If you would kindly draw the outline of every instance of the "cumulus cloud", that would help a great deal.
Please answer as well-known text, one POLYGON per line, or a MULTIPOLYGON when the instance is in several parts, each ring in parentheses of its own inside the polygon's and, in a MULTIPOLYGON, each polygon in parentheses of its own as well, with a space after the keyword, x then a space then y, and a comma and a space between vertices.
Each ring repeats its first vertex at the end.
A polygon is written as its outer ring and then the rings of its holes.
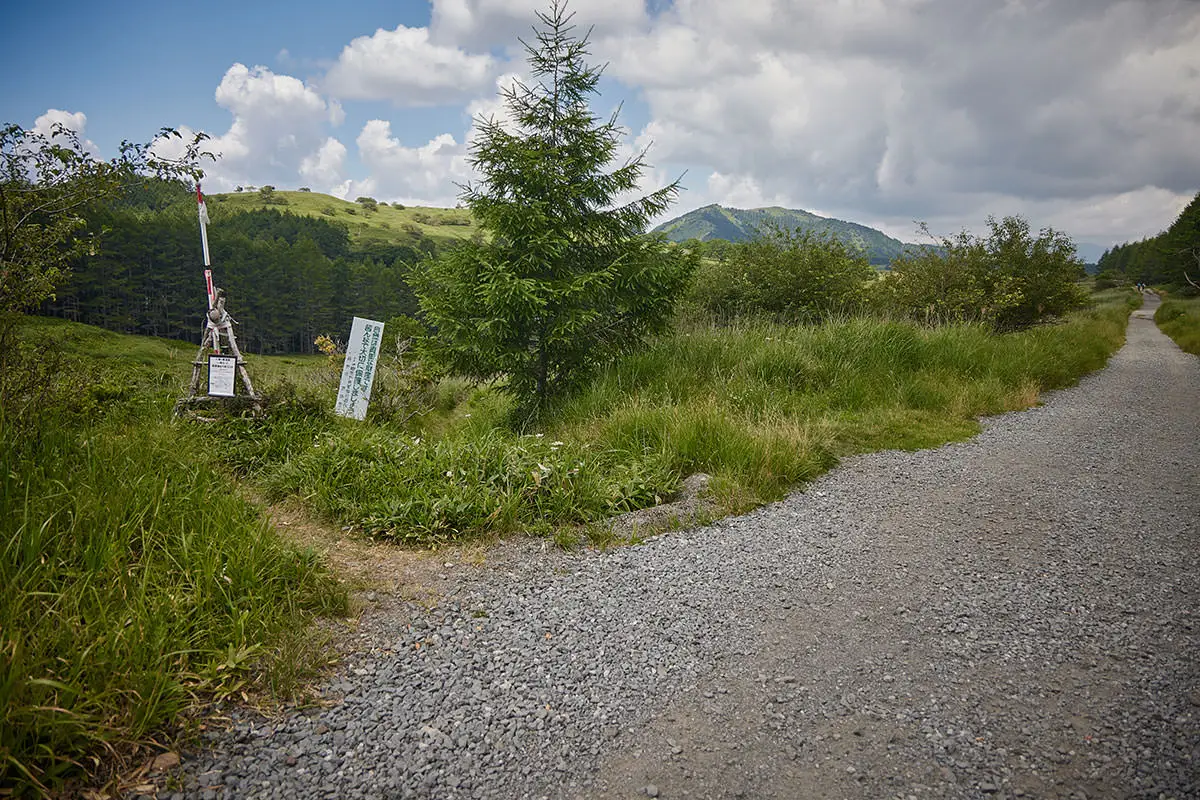
POLYGON ((374 35, 358 37, 344 48, 338 60, 326 75, 324 86, 330 93, 345 98, 387 100, 396 105, 440 105, 460 101, 486 86, 494 74, 494 63, 491 56, 471 54, 456 46, 437 45, 431 42, 427 28, 411 28, 401 25, 393 30, 378 29, 374 35))
POLYGON ((773 2, 734 5, 718 0, 679 0, 640 34, 603 40, 600 51, 610 59, 610 74, 642 90, 652 118, 644 132, 655 140, 658 160, 701 165, 735 185, 752 186, 763 197, 859 219, 874 218, 902 227, 906 219, 982 218, 1002 207, 1050 209, 1085 204, 1114 214, 1119 207, 1104 198, 1186 196, 1200 184, 1200 4, 1186 0, 1066 0, 1054 3, 963 3, 958 0, 865 1, 833 4, 773 2))
POLYGON ((409 204, 420 204, 449 206, 455 203, 459 190, 456 183, 466 183, 472 176, 466 147, 449 134, 440 134, 423 145, 412 147, 404 145, 392 132, 390 122, 377 119, 368 121, 356 140, 360 158, 370 172, 369 184, 364 182, 347 186, 346 193, 375 194, 377 198, 409 204))
POLYGON ((345 146, 337 139, 333 137, 328 137, 318 150, 302 159, 298 170, 302 176, 317 184, 319 188, 327 190, 339 184, 342 180, 347 150, 345 146))
POLYGON ((87 118, 83 112, 72 112, 56 109, 49 109, 35 120, 32 130, 48 139, 52 138, 58 126, 73 132, 78 136, 80 144, 84 152, 94 156, 98 155, 99 151, 95 143, 85 137, 87 118))
POLYGON ((342 123, 344 114, 339 104, 326 100, 314 89, 295 77, 277 74, 262 65, 251 68, 237 62, 229 68, 215 93, 217 103, 232 113, 233 121, 228 131, 211 139, 207 148, 221 156, 209 170, 216 189, 229 190, 237 183, 294 185, 298 175, 317 174, 330 177, 336 161, 336 146, 329 144, 328 128, 342 123))
MULTIPOLYGON (((433 0, 431 29, 436 41, 457 43, 478 47, 513 47, 519 37, 531 42, 537 12, 545 12, 548 6, 544 0, 433 0)), ((572 0, 567 11, 576 15, 573 20, 579 27, 575 32, 581 36, 590 26, 598 37, 610 36, 641 27, 647 19, 643 0, 572 0)))

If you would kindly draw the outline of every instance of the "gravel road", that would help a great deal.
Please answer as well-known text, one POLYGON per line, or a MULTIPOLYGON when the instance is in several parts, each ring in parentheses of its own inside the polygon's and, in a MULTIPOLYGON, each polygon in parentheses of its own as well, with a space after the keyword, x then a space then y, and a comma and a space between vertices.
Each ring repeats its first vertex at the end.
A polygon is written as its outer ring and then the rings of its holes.
POLYGON ((444 595, 433 609, 382 595, 361 623, 357 653, 324 691, 339 702, 271 720, 239 712, 231 730, 210 735, 205 751, 185 756, 180 791, 160 790, 159 798, 747 798, 1200 797, 1200 360, 1178 350, 1149 320, 1150 306, 1132 317, 1127 343, 1105 369, 1029 411, 990 418, 973 441, 915 453, 885 452, 854 458, 798 494, 747 515, 607 553, 563 553, 536 541, 501 546, 481 565, 447 561, 444 595))

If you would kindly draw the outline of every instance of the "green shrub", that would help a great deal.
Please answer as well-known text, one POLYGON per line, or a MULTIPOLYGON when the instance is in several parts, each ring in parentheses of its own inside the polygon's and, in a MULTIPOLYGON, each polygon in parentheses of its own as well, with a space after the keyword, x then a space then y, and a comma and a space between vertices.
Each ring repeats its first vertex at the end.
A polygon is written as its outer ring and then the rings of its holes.
POLYGON ((622 511, 651 505, 675 489, 679 477, 657 454, 594 450, 576 443, 567 444, 540 434, 523 436, 498 430, 466 430, 434 442, 386 431, 359 427, 331 434, 272 473, 264 484, 273 499, 297 495, 319 510, 370 534, 390 539, 427 543, 518 529, 549 532, 557 526, 591 522, 622 511))
POLYGON ((828 314, 853 310, 859 305, 863 285, 875 274, 864 255, 854 252, 837 237, 815 235, 798 229, 794 231, 769 225, 753 240, 736 244, 724 249, 724 260, 703 262, 695 275, 688 297, 690 302, 704 310, 725 318, 761 314, 793 319, 812 320, 828 314))
POLYGON ((1095 276, 1092 288, 1096 291, 1101 291, 1122 286, 1128 286, 1129 282, 1125 275, 1111 269, 1102 271, 1095 276))
POLYGON ((1087 298, 1078 283, 1084 272, 1070 238, 1050 228, 1043 228, 1035 239, 1026 220, 1012 215, 1001 220, 988 219, 990 234, 985 240, 964 231, 953 238, 941 238, 936 248, 927 248, 902 256, 893 263, 891 272, 872 285, 870 294, 875 307, 885 313, 912 318, 928 324, 963 322, 984 322, 1002 330, 1020 329, 1084 306, 1087 298))

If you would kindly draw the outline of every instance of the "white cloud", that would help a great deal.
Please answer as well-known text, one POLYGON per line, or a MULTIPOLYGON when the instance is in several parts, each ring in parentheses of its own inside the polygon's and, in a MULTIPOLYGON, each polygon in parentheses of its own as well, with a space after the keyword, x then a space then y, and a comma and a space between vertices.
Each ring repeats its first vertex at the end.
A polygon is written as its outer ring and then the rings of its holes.
POLYGON ((422 146, 408 147, 392 134, 391 123, 376 119, 368 121, 356 140, 361 160, 370 172, 369 182, 356 183, 347 188, 347 193, 368 194, 389 202, 396 201, 406 204, 454 205, 459 191, 456 183, 465 183, 473 176, 467 160, 467 146, 458 143, 451 134, 440 134, 422 146))
MULTIPOLYGON (((431 30, 436 41, 478 46, 516 47, 518 37, 532 43, 534 25, 538 24, 536 13, 548 11, 546 0, 433 0, 431 30)), ((645 24, 647 18, 643 0, 571 0, 566 11, 575 15, 571 22, 577 26, 575 33, 581 36, 590 28, 594 28, 596 37, 601 38, 633 30, 645 24)))
POLYGON ((75 133, 78 137, 82 150, 89 155, 98 156, 99 151, 95 143, 85 137, 87 118, 83 112, 72 112, 56 109, 49 109, 36 119, 32 130, 49 140, 53 140, 57 125, 75 133))
POLYGON ((295 77, 276 74, 262 65, 250 69, 238 62, 229 68, 215 94, 217 102, 233 114, 233 122, 226 133, 213 137, 206 147, 220 156, 216 164, 206 169, 219 190, 228 190, 239 184, 293 186, 300 175, 308 176, 316 171, 331 182, 335 180, 336 146, 329 143, 328 128, 341 123, 345 115, 338 104, 327 101, 314 89, 295 77))
POLYGON ((319 191, 327 191, 341 183, 343 174, 347 149, 337 138, 329 137, 316 152, 307 156, 300 161, 299 171, 302 176, 315 183, 319 191))
POLYGON ((374 35, 358 37, 344 48, 338 60, 327 74, 324 85, 330 93, 345 98, 387 100, 396 105, 439 105, 451 103, 485 87, 494 73, 494 61, 489 55, 473 55, 457 47, 432 44, 427 28, 410 28, 400 25, 394 30, 378 29, 374 35))
POLYGON ((601 52, 612 59, 609 73, 642 91, 651 119, 642 133, 656 142, 652 157, 661 162, 701 166, 687 180, 696 190, 682 206, 728 182, 730 197, 753 196, 858 220, 880 220, 894 229, 912 230, 908 219, 981 220, 988 215, 1018 212, 1077 222, 1091 231, 1118 238, 1141 230, 1145 222, 1120 213, 1126 197, 1151 204, 1159 214, 1200 185, 1200 5, 1186 0, 1063 0, 1057 3, 992 5, 945 0, 804 4, 770 1, 736 5, 720 0, 679 0, 639 34, 605 39, 601 52), (712 174, 720 178, 701 187, 696 181, 712 174))

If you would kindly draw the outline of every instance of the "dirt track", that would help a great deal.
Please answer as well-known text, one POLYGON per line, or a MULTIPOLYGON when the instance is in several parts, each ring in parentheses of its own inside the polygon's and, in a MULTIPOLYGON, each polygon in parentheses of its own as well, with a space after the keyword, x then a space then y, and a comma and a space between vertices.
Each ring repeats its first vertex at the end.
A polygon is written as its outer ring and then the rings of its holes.
POLYGON ((747 621, 748 637, 691 691, 654 709, 650 726, 622 734, 602 764, 595 796, 798 798, 885 797, 1200 797, 1200 359, 1181 353, 1150 321, 1157 297, 1131 320, 1127 344, 1106 369, 1077 388, 1048 397, 1045 407, 990 420, 983 435, 970 442, 915 454, 876 454, 848 464, 802 495, 761 513, 771 518, 795 516, 793 526, 822 528, 829 540, 804 540, 788 557, 810 563, 811 590, 782 597, 777 613, 747 621))

